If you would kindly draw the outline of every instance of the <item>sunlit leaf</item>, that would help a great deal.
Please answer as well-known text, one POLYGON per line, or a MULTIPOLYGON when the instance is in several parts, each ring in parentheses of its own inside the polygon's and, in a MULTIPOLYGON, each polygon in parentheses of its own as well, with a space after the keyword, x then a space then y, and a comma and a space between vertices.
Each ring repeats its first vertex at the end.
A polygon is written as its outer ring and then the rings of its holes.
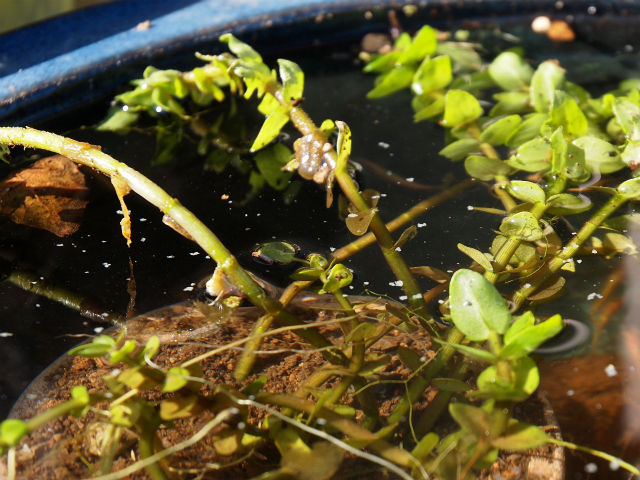
POLYGON ((460 344, 451 343, 443 341, 437 338, 433 338, 433 341, 439 344, 446 345, 451 347, 466 356, 474 360, 481 362, 490 363, 494 363, 497 358, 494 354, 486 350, 479 348, 466 345, 460 344))
POLYGON ((412 457, 415 458, 419 461, 424 461, 427 457, 434 449, 438 444, 439 440, 439 436, 433 432, 429 432, 428 434, 421 438, 417 445, 413 449, 411 452, 412 457))
POLYGON ((113 337, 106 335, 100 335, 92 339, 91 343, 83 344, 73 348, 67 353, 70 355, 76 355, 89 358, 105 356, 113 350, 116 345, 116 341, 113 337))
POLYGON ((562 193, 549 197, 546 204, 550 207, 546 210, 553 215, 568 215, 581 213, 590 209, 592 204, 588 197, 582 195, 578 196, 566 193, 562 193))
POLYGON ((283 168, 288 162, 292 155, 291 151, 281 143, 276 143, 270 148, 263 149, 258 152, 255 157, 256 166, 269 185, 276 190, 282 190, 286 188, 293 174, 292 172, 284 171, 283 168))
POLYGON ((538 220, 531 212, 523 211, 507 216, 502 222, 499 229, 501 233, 507 237, 514 237, 528 241, 535 241, 541 239, 543 236, 543 232, 538 220))
POLYGON ((490 332, 505 333, 511 321, 511 315, 505 301, 493 285, 479 273, 466 269, 459 269, 452 277, 450 287, 450 308, 452 320, 458 329, 468 338, 473 341, 482 341, 487 339, 490 332))
POLYGON ((265 120, 250 150, 254 152, 263 148, 274 140, 279 134, 282 128, 286 125, 289 120, 289 116, 286 107, 282 106, 270 114, 266 116, 265 120))
POLYGON ((469 155, 464 162, 465 169, 470 176, 479 180, 488 181, 492 180, 497 176, 509 175, 512 171, 512 167, 508 164, 499 159, 476 155, 469 155))
POLYGON ((371 208, 361 212, 353 213, 349 213, 345 219, 345 223, 349 231, 353 234, 359 236, 363 235, 367 232, 369 225, 375 214, 378 210, 375 208, 371 208))
POLYGON ((560 315, 554 315, 543 322, 532 326, 530 325, 512 334, 508 337, 508 342, 505 338, 505 344, 503 348, 500 352, 499 357, 505 359, 513 359, 523 357, 532 352, 546 341, 558 334, 563 329, 563 323, 560 315))
POLYGON ((478 407, 458 402, 449 404, 449 412, 455 421, 465 430, 471 433, 479 439, 485 438, 490 435, 490 420, 489 413, 478 407))
POLYGON ((275 264, 285 265, 291 263, 294 259, 300 247, 292 243, 284 241, 275 241, 273 242, 268 242, 260 245, 254 249, 251 255, 253 258, 268 265, 275 264))
POLYGON ((173 392, 177 391, 184 387, 188 382, 187 377, 191 374, 186 368, 182 367, 171 367, 167 372, 163 386, 162 391, 166 393, 173 392))
POLYGON ((187 418, 192 417, 202 410, 202 406, 197 395, 189 395, 187 396, 175 396, 170 399, 164 400, 160 403, 160 409, 159 416, 164 420, 173 420, 181 418, 187 418))
POLYGON ((488 71, 495 83, 504 90, 521 90, 528 86, 534 71, 524 60, 520 55, 510 51, 506 51, 498 55, 488 67, 488 71))
POLYGON ((440 56, 433 58, 425 58, 413 77, 411 85, 411 89, 416 95, 427 94, 435 90, 439 90, 444 88, 451 82, 452 78, 451 62, 449 56, 440 56))
POLYGON ((311 449, 297 448, 288 448, 282 452, 281 465, 281 469, 292 477, 301 480, 327 480, 333 477, 342 462, 344 451, 331 443, 323 441, 318 441, 313 444, 311 449))
POLYGON ((556 275, 544 282, 534 294, 528 296, 528 301, 533 302, 545 301, 555 297, 561 292, 563 288, 566 283, 566 281, 562 276, 556 275))
POLYGON ((508 186, 509 192, 516 198, 524 202, 534 203, 545 203, 545 191, 537 184, 532 182, 519 180, 511 180, 508 186))
POLYGON ((513 340, 513 338, 521 332, 535 325, 535 317, 532 311, 527 311, 515 319, 515 320, 504 335, 503 340, 504 343, 507 344, 513 340))
POLYGON ((279 71, 280 76, 284 89, 283 94, 285 101, 289 102, 293 100, 297 100, 302 99, 304 87, 304 74, 300 67, 295 63, 289 60, 283 59, 278 59, 279 71))
POLYGON ((531 102, 537 112, 549 112, 554 102, 554 94, 557 88, 561 87, 564 81, 564 70, 560 67, 556 61, 549 60, 540 64, 532 76, 530 90, 531 102))
POLYGON ((367 93, 366 97, 371 99, 380 98, 389 95, 410 86, 414 75, 414 67, 399 65, 392 70, 382 76, 377 78, 375 87, 367 93))
POLYGON ((516 132, 522 121, 521 117, 518 115, 511 115, 496 119, 487 125, 483 126, 483 129, 480 140, 493 145, 501 145, 506 144, 512 135, 516 132))
POLYGON ((625 134, 630 135, 634 130, 640 119, 640 106, 633 102, 625 98, 616 98, 613 102, 612 108, 616 119, 625 134))
POLYGON ((353 274, 347 267, 342 264, 337 264, 332 267, 330 271, 325 273, 321 276, 321 280, 323 283, 322 293, 326 292, 331 293, 338 291, 338 290, 347 286, 353 281, 353 274))
POLYGON ((550 143, 539 137, 525 143, 518 147, 515 154, 507 161, 509 165, 515 168, 529 172, 537 172, 543 170, 547 170, 551 165, 551 161, 553 153, 550 143))
POLYGON ((127 133, 132 125, 136 123, 140 116, 140 113, 132 109, 125 109, 121 106, 111 107, 106 118, 99 123, 96 129, 100 131, 112 131, 120 133, 127 133))
POLYGON ((439 115, 444 111, 445 105, 445 99, 442 95, 434 99, 429 98, 427 103, 424 103, 421 108, 415 100, 422 98, 420 97, 414 97, 414 101, 412 101, 412 106, 416 112, 414 116, 414 121, 417 122, 429 119, 439 115))
POLYGON ((539 427, 521 422, 511 418, 507 427, 500 437, 492 439, 492 444, 501 450, 512 451, 518 451, 525 450, 537 447, 546 443, 550 440, 549 436, 539 427))
POLYGON ((468 256, 487 271, 493 272, 493 267, 489 258, 482 252, 478 250, 471 247, 466 246, 460 243, 459 242, 457 246, 460 251, 464 253, 468 256))
POLYGON ((548 115, 544 113, 534 113, 525 116, 517 131, 508 139, 507 145, 512 148, 517 148, 527 142, 537 137, 540 133, 541 127, 548 119, 548 115))
POLYGON ((0 423, 0 446, 5 446, 12 447, 17 445, 23 437, 29 433, 29 430, 26 423, 22 420, 18 419, 7 419, 0 423))
POLYGON ((507 379, 501 377, 495 365, 489 366, 478 375, 477 382, 478 390, 469 395, 475 398, 488 398, 496 400, 522 401, 529 397, 538 387, 540 381, 539 372, 535 363, 530 357, 525 357, 510 360, 511 372, 511 377, 507 379))
POLYGON ((465 91, 452 89, 448 91, 445 97, 445 101, 444 114, 442 124, 447 127, 455 127, 472 121, 482 115, 483 110, 477 99, 471 94, 465 91))
POLYGON ((625 162, 621 160, 618 150, 611 143, 591 135, 587 135, 576 139, 573 143, 584 150, 585 157, 585 161, 590 171, 597 173, 608 174, 619 170, 625 166, 625 162))
POLYGON ((572 97, 561 91, 557 91, 555 95, 554 104, 550 112, 550 124, 555 128, 562 127, 565 135, 568 135, 574 138, 580 137, 586 135, 588 128, 588 123, 585 115, 572 97))
POLYGON ((435 53, 437 45, 437 33, 432 27, 425 25, 416 33, 408 48, 405 49, 398 59, 398 63, 403 64, 414 63, 422 61, 427 56, 429 56, 435 53))
POLYGON ((480 143, 475 138, 464 138, 455 141, 449 144, 438 153, 452 161, 457 161, 462 160, 472 153, 476 153, 480 151, 480 143))
POLYGON ((617 191, 622 195, 628 199, 634 199, 640 197, 640 178, 635 178, 623 182, 617 187, 617 191))
POLYGON ((493 95, 493 97, 497 102, 490 111, 490 116, 493 117, 511 114, 519 114, 531 110, 529 106, 530 99, 528 92, 501 92, 493 95))

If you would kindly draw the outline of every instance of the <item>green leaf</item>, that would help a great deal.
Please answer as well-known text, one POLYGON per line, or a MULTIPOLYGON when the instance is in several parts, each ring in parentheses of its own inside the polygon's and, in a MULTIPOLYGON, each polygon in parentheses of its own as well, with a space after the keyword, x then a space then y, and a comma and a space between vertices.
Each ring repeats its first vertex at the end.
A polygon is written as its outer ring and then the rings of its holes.
POLYGON ((323 283, 323 287, 320 293, 333 293, 349 285, 353 279, 353 274, 347 267, 342 264, 335 264, 329 272, 322 275, 321 280, 323 283))
POLYGON ((85 386, 80 385, 72 388, 71 397, 77 405, 77 407, 73 408, 70 412, 73 416, 78 417, 83 416, 88 410, 90 402, 90 396, 85 386))
POLYGON ((510 148, 517 148, 529 141, 537 137, 540 133, 541 127, 548 119, 548 115, 543 113, 536 113, 525 116, 523 121, 515 132, 508 141, 507 144, 510 148))
POLYGON ((160 345, 160 341, 158 337, 154 335, 150 337, 145 345, 144 349, 142 353, 142 357, 147 359, 151 359, 155 356, 159 349, 160 345))
POLYGON ((482 252, 478 250, 471 247, 466 246, 458 242, 457 246, 459 250, 468 256, 487 271, 493 272, 493 267, 489 258, 482 252))
POLYGON ((470 385, 463 381, 457 379, 451 378, 434 378, 431 383, 435 387, 440 391, 457 392, 463 392, 467 391, 471 389, 470 385))
POLYGON ((434 337, 432 340, 438 344, 447 345, 453 348, 461 353, 466 356, 477 361, 488 363, 494 363, 498 358, 492 353, 486 350, 480 348, 472 347, 465 345, 446 342, 434 337))
POLYGON ((590 209, 592 204, 589 198, 583 195, 579 196, 565 193, 550 196, 547 200, 548 212, 554 215, 568 215, 581 213, 590 209))
POLYGON ((512 419, 510 419, 507 427, 500 437, 491 440, 493 445, 501 450, 514 451, 525 450, 537 447, 546 443, 550 440, 549 436, 542 430, 539 427, 512 419))
POLYGON ((542 138, 538 137, 525 143, 518 147, 515 154, 507 162, 511 167, 530 172, 535 172, 547 170, 551 165, 551 161, 553 153, 550 143, 546 141, 542 138))
POLYGON ((506 51, 498 55, 488 67, 489 74, 496 84, 504 90, 521 90, 528 86, 534 71, 524 60, 520 55, 510 51, 506 51))
POLYGON ((591 135, 587 135, 576 139, 572 143, 584 151, 585 161, 591 172, 606 174, 612 173, 625 167, 625 163, 621 159, 620 155, 616 147, 604 140, 591 135))
POLYGON ((439 440, 439 436, 433 432, 429 432, 418 442, 411 452, 412 457, 417 459, 418 461, 423 462, 427 459, 427 457, 434 449, 438 444, 439 440))
POLYGON ((491 399, 499 401, 522 401, 529 397, 538 387, 540 379, 539 372, 535 363, 531 358, 525 356, 511 361, 511 379, 503 379, 498 373, 496 365, 492 365, 488 367, 478 375, 477 382, 478 390, 469 395, 475 398, 482 398, 491 399))
MULTIPOLYGON (((305 445, 292 444, 287 448, 281 450, 281 470, 286 476, 302 480, 328 480, 333 477, 340 465, 344 455, 344 451, 331 443, 324 441, 319 441, 314 443, 311 449, 305 445)), ((300 444, 304 443, 300 440, 300 444)))
POLYGON ((254 152, 263 148, 274 140, 279 134, 282 128, 286 125, 289 120, 288 110, 285 106, 281 106, 269 115, 267 115, 263 124, 250 150, 254 152))
POLYGON ((626 135, 631 135, 633 132, 640 119, 640 107, 635 103, 625 98, 616 98, 613 102, 612 106, 614 115, 618 123, 626 135))
POLYGON ((183 367, 173 367, 168 370, 166 375, 164 383, 162 389, 163 392, 168 393, 177 391, 184 387, 189 381, 186 377, 190 376, 190 371, 183 367))
POLYGON ((230 50, 232 52, 240 59, 250 63, 263 63, 262 58, 257 51, 255 51, 252 47, 236 38, 233 34, 228 33, 220 36, 219 40, 224 43, 227 43, 230 50))
POLYGON ((377 208, 371 208, 369 209, 355 213, 349 213, 345 219, 345 223, 349 231, 353 234, 357 236, 364 235, 367 231, 371 222, 377 211, 377 208))
POLYGON ((399 65, 387 73, 377 78, 375 87, 366 94, 367 98, 374 99, 384 97, 410 86, 413 78, 415 69, 409 66, 399 65))
POLYGON ((621 194, 628 199, 634 199, 640 197, 640 178, 635 178, 626 181, 622 183, 617 187, 617 191, 621 194))
POLYGON ((445 97, 444 116, 441 124, 446 127, 455 127, 469 122, 474 120, 482 115, 483 110, 477 99, 471 94, 465 91, 452 89, 448 91, 445 97))
POLYGON ((480 140, 493 145, 501 145, 506 144, 512 135, 516 132, 522 121, 521 117, 518 115, 510 115, 505 117, 499 118, 487 125, 483 126, 483 129, 480 140))
POLYGON ((137 345, 135 340, 129 338, 118 350, 111 353, 109 357, 110 362, 117 363, 125 361, 136 348, 137 345))
POLYGON ((140 115, 139 112, 132 109, 125 109, 121 106, 116 106, 109 110, 107 116, 103 121, 99 123, 96 129, 100 131, 112 131, 120 133, 127 133, 132 125, 136 123, 140 115))
POLYGON ((537 184, 532 182, 519 180, 511 180, 508 186, 508 189, 512 196, 522 201, 534 204, 539 203, 544 203, 546 196, 544 190, 537 184))
POLYGON ((508 237, 514 237, 528 241, 535 241, 541 239, 543 236, 543 232, 538 220, 533 214, 527 211, 523 211, 507 216, 502 222, 499 229, 502 234, 508 237))
POLYGON ((258 152, 255 157, 256 166, 267 182, 272 188, 279 191, 287 187, 294 172, 283 171, 283 167, 288 163, 292 156, 291 152, 287 147, 280 143, 276 143, 270 148, 263 149, 258 152))
POLYGON ((116 344, 116 340, 108 335, 101 335, 94 338, 91 343, 79 345, 80 346, 75 347, 68 352, 69 355, 77 355, 88 358, 105 356, 115 348, 116 344))
POLYGON ((501 92, 493 95, 493 97, 497 102, 490 111, 490 116, 493 117, 509 114, 518 114, 530 110, 529 103, 529 94, 525 92, 501 92))
POLYGON ((299 248, 295 245, 289 242, 283 241, 275 241, 262 244, 253 250, 252 257, 268 265, 275 264, 285 265, 291 263, 294 259, 299 248))
POLYGON ((278 59, 279 71, 280 76, 284 88, 283 97, 288 102, 301 99, 303 95, 304 85, 304 74, 300 67, 294 62, 284 59, 278 59))
POLYGON ((434 99, 429 98, 429 103, 424 103, 422 107, 418 108, 419 106, 417 101, 423 97, 414 97, 414 101, 411 102, 415 112, 414 117, 414 121, 417 122, 429 119, 439 115, 444 111, 445 105, 445 100, 443 96, 440 96, 434 99))
POLYGON ((505 345, 498 356, 503 359, 513 359, 523 357, 532 352, 543 343, 558 334, 563 329, 563 323, 560 315, 555 315, 540 324, 524 327, 508 336, 508 342, 505 337, 505 345))
POLYGON ((437 45, 436 53, 449 56, 453 63, 454 71, 465 70, 478 71, 483 68, 483 61, 473 45, 455 42, 442 42, 437 45))
POLYGON ((493 180, 497 176, 509 175, 512 171, 511 166, 499 159, 476 155, 471 155, 466 158, 464 165, 468 174, 474 178, 485 181, 493 180))
POLYGON ((627 165, 635 172, 640 164, 640 141, 636 140, 632 138, 632 139, 628 141, 622 153, 620 158, 623 163, 627 165))
POLYGON ((415 95, 427 94, 433 91, 445 88, 452 80, 451 59, 447 56, 440 56, 433 58, 425 58, 413 77, 411 85, 411 88, 415 95))
POLYGON ((0 445, 9 447, 13 447, 17 445, 23 437, 29 433, 29 430, 26 423, 22 420, 18 419, 7 419, 0 423, 0 445))
POLYGON ((526 329, 535 325, 535 317, 532 311, 527 311, 521 315, 514 321, 505 334, 503 338, 504 345, 510 343, 514 337, 522 331, 526 329))
POLYGON ((545 113, 551 110, 554 100, 554 94, 557 88, 561 87, 564 81, 564 71, 554 60, 548 60, 539 65, 532 77, 530 91, 531 102, 537 112, 545 113))
POLYGON ((481 408, 457 402, 449 404, 449 411, 454 420, 465 430, 471 433, 476 437, 480 439, 489 437, 491 430, 490 414, 481 408))
POLYGON ((426 57, 434 54, 437 47, 437 33, 432 27, 425 25, 415 35, 410 45, 401 55, 398 59, 398 63, 403 64, 416 63, 421 61, 426 57))
POLYGON ((557 91, 554 100, 554 104, 551 110, 549 120, 551 125, 556 128, 562 127, 565 135, 575 138, 586 135, 588 130, 588 123, 585 115, 572 97, 561 91, 557 91))
POLYGON ((462 160, 472 153, 479 152, 480 143, 475 138, 464 138, 455 141, 449 144, 438 153, 452 161, 457 161, 462 160))
POLYGON ((502 334, 506 331, 511 320, 511 316, 506 302, 492 284, 479 273, 466 269, 462 269, 455 272, 450 282, 450 308, 452 321, 456 326, 470 341, 486 341, 491 331, 502 334))
POLYGON ((383 54, 379 54, 373 55, 370 61, 362 68, 365 73, 376 73, 385 72, 391 70, 398 62, 399 57, 402 55, 402 52, 398 50, 391 50, 390 52, 383 54))

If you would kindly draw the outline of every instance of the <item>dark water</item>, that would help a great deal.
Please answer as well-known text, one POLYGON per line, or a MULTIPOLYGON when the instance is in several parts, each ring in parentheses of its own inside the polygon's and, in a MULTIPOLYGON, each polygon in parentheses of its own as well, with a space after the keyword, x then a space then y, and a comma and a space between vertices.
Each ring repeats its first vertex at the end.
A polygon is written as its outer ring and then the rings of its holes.
MULTIPOLYGON (((127 248, 119 228, 119 204, 108 183, 87 171, 91 198, 80 232, 66 238, 4 222, 0 239, 0 256, 13 267, 28 271, 57 286, 91 299, 102 310, 124 315, 130 305, 129 278, 136 278, 135 311, 141 313, 197 295, 199 281, 216 266, 197 247, 162 224, 159 212, 131 194, 127 199, 133 222, 133 245, 127 248)), ((323 190, 307 183, 291 205, 286 205, 279 194, 267 190, 246 206, 239 206, 248 188, 244 178, 228 170, 220 176, 203 170, 201 159, 186 145, 174 163, 160 167, 151 167, 149 159, 154 147, 153 138, 145 135, 119 136, 77 127, 92 122, 106 112, 107 104, 100 104, 88 110, 86 119, 61 118, 59 133, 101 145, 107 153, 141 170, 184 204, 215 231, 247 268, 276 282, 284 282, 284 273, 252 262, 250 252, 256 244, 274 239, 295 242, 303 251, 327 254, 352 240, 334 208, 325 209, 323 190)), ((362 188, 373 188, 384 194, 378 207, 387 221, 437 191, 422 188, 466 178, 462 168, 437 155, 443 144, 442 130, 428 122, 413 124, 408 95, 402 94, 376 101, 367 101, 364 96, 373 81, 360 73, 353 47, 338 50, 313 50, 306 55, 293 52, 287 56, 299 62, 308 75, 304 107, 319 124, 325 117, 348 122, 354 136, 353 159, 366 167, 358 177, 362 188), (377 174, 366 166, 373 161, 385 172, 377 174)), ((598 430, 598 413, 605 406, 619 433, 601 448, 636 459, 635 436, 625 392, 635 392, 634 359, 616 354, 625 338, 626 328, 635 322, 638 267, 631 261, 585 259, 569 279, 566 297, 542 308, 540 312, 559 313, 588 327, 590 338, 573 350, 582 363, 550 363, 546 369, 551 379, 546 384, 560 409, 563 397, 591 399, 595 387, 588 381, 593 373, 583 365, 598 365, 598 372, 611 381, 607 388, 620 394, 600 399, 580 412, 593 418, 581 418, 583 437, 572 439, 586 444, 598 430), (608 305, 605 315, 599 315, 594 305, 618 268, 626 268, 626 279, 600 303, 608 305), (568 378, 583 380, 579 387, 564 384, 568 378), (554 369, 565 376, 553 382, 554 369), (609 375, 613 364, 621 376, 609 375), (593 319, 606 324, 599 331, 593 319)), ((56 302, 26 292, 6 282, 0 285, 0 356, 5 368, 0 380, 0 416, 4 416, 23 388, 50 362, 80 340, 78 336, 91 334, 106 325, 87 319, 56 302)), ((577 25, 578 40, 569 44, 554 44, 528 30, 530 18, 503 25, 503 34, 491 29, 477 34, 488 50, 517 44, 517 38, 523 39, 527 54, 534 62, 557 57, 573 79, 596 93, 623 78, 640 75, 637 42, 611 34, 612 27, 622 31, 620 24, 599 18, 577 25)), ((448 271, 469 264, 456 247, 458 241, 482 250, 488 248, 500 218, 470 210, 468 206, 500 207, 481 185, 417 218, 419 235, 402 250, 411 265, 431 265, 448 271)), ((396 299, 402 295, 374 247, 346 262, 357 275, 351 293, 383 292, 396 299)), ((572 478, 609 478, 608 465, 588 457, 577 459, 572 478), (591 465, 594 461, 600 473, 590 474, 591 465)), ((434 284, 422 281, 425 290, 434 284)), ((54 129, 56 121, 44 126, 54 129)))

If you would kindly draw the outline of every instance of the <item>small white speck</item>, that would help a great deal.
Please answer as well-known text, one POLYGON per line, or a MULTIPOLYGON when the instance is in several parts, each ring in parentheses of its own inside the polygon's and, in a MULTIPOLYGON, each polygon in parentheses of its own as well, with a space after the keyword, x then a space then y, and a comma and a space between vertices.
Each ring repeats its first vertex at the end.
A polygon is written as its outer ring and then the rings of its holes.
POLYGON ((82 249, 81 251, 82 253, 86 253, 86 249, 82 249))
POLYGON ((574 395, 575 393, 576 392, 572 389, 568 390, 566 394, 570 397, 574 395))
POLYGON ((414 182, 415 178, 413 177, 409 177, 405 179, 407 180, 406 181, 410 182, 414 182))
POLYGON ((162 113, 163 110, 161 106, 157 106, 156 105, 155 110, 157 113, 162 113))
POLYGON ((412 299, 418 299, 422 298, 422 294, 418 293, 412 296, 412 299))
POLYGON ((0 332, 0 338, 5 338, 12 337, 13 335, 13 333, 9 332, 0 332))
POLYGON ((389 282, 389 285, 392 286, 402 287, 403 285, 403 281, 401 280, 396 280, 398 281, 389 282))
POLYGON ((594 15, 597 11, 597 8, 594 6, 589 6, 587 9, 587 13, 590 15, 594 15))
POLYGON ((139 240, 144 243, 145 241, 146 243, 146 237, 143 237, 139 240))
POLYGON ((61 247, 65 245, 62 243, 57 243, 56 245, 57 247, 61 247))
POLYGON ((438 304, 443 304, 444 302, 444 300, 440 299, 438 300, 438 304))
POLYGON ((618 373, 616 367, 612 364, 608 364, 605 368, 605 374, 609 377, 613 377, 617 375, 618 373))
POLYGON ((120 210, 116 210, 117 215, 118 214, 122 214, 123 213, 122 210, 118 209, 120 210))
POLYGON ((103 244, 108 242, 105 240, 101 240, 101 244, 102 242, 103 244))
POLYGON ((470 211, 474 210, 474 207, 472 205, 468 205, 467 208, 468 211, 470 211))
POLYGON ((596 464, 592 462, 588 463, 584 466, 584 471, 587 473, 596 473, 598 469, 596 464))
POLYGON ((245 227, 245 231, 250 231, 251 229, 251 227, 245 227))
POLYGON ((200 252, 198 251, 194 251, 196 252, 190 252, 189 255, 192 256, 196 256, 200 254, 200 252))
POLYGON ((403 295, 398 297, 399 299, 399 300, 403 301, 407 300, 408 297, 406 295, 403 295))
POLYGON ((609 464, 609 469, 612 471, 617 471, 620 467, 620 463, 618 459, 613 459, 609 464))
POLYGON ((172 259, 176 257, 173 255, 167 255, 166 258, 168 259, 172 259))
POLYGON ((594 249, 596 248, 592 249, 591 253, 596 254, 598 253, 596 249, 594 249))
POLYGON ((36 308, 40 308, 40 304, 38 303, 36 303, 35 306, 36 308))
POLYGON ((386 193, 382 193, 381 192, 380 197, 385 198, 383 197, 387 197, 387 194, 386 193))
POLYGON ((402 251, 401 248, 402 247, 397 247, 396 246, 395 251, 400 252, 402 251))
POLYGON ((330 251, 333 252, 337 249, 334 247, 329 247, 330 251))
POLYGON ((321 426, 325 425, 327 423, 326 419, 322 418, 318 418, 317 420, 317 424, 321 426))
POLYGON ((390 146, 390 144, 385 142, 380 141, 379 143, 378 141, 378 146, 384 149, 388 149, 390 146))
POLYGON ((604 297, 602 295, 595 292, 592 292, 587 296, 587 300, 591 301, 592 300, 596 298, 601 299, 604 297))
POLYGON ((112 265, 111 264, 107 262, 103 262, 102 265, 104 268, 108 268, 112 265))
POLYGON ((193 291, 194 289, 194 287, 192 286, 188 286, 184 288, 183 291, 193 291))
POLYGON ((88 274, 91 272, 89 271, 84 271, 84 274, 88 274))
POLYGON ((147 220, 147 219, 143 217, 138 220, 141 222, 146 222, 147 220))
POLYGON ((528 289, 532 286, 531 285, 530 283, 525 283, 523 286, 523 288, 528 289))
POLYGON ((419 361, 423 363, 427 361, 427 360, 426 356, 421 356, 419 359, 419 361))
POLYGON ((347 216, 347 217, 352 218, 359 216, 355 213, 349 213, 347 216))
POLYGON ((582 264, 582 259, 576 259, 576 263, 580 264, 581 262, 582 264))
POLYGON ((419 223, 418 222, 417 227, 420 228, 426 227, 427 224, 425 223, 419 223))
POLYGON ((364 281, 363 284, 364 286, 368 286, 369 284, 369 282, 368 281, 364 281))
POLYGON ((101 333, 104 329, 104 327, 96 327, 92 330, 97 334, 101 333))

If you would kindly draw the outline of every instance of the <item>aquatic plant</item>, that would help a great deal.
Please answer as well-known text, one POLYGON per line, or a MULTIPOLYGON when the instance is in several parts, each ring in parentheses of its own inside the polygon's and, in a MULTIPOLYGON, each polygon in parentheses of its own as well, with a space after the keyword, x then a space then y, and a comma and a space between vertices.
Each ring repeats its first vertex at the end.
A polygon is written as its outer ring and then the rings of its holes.
MULTIPOLYGON (((559 273, 572 269, 573 258, 585 247, 608 253, 622 250, 621 233, 606 232, 600 241, 593 235, 623 204, 640 196, 640 179, 614 177, 617 187, 585 186, 591 176, 612 174, 628 167, 634 173, 640 135, 640 97, 635 82, 625 82, 619 89, 596 98, 566 80, 561 66, 550 60, 533 68, 516 52, 506 51, 486 65, 470 44, 438 40, 438 33, 427 25, 413 37, 402 33, 388 53, 370 57, 364 71, 378 74, 372 98, 411 88, 416 121, 435 119, 445 129, 448 144, 440 153, 453 161, 462 161, 471 178, 489 183, 505 209, 481 209, 503 217, 492 245, 484 250, 460 244, 459 249, 471 258, 470 268, 459 269, 451 276, 427 266, 410 268, 402 257, 401 247, 413 237, 415 228, 409 227, 396 240, 391 233, 424 211, 423 201, 399 220, 385 224, 378 212, 378 193, 360 191, 350 173, 351 133, 345 122, 326 120, 318 127, 301 107, 305 76, 294 62, 279 60, 279 79, 253 48, 229 34, 221 37, 232 53, 199 57, 207 64, 188 72, 147 70, 131 91, 118 96, 116 106, 101 129, 129 129, 143 115, 164 113, 157 128, 161 153, 172 150, 168 124, 182 133, 186 124, 203 136, 202 151, 223 144, 222 156, 236 153, 218 134, 217 124, 204 124, 198 110, 231 95, 260 98, 258 110, 266 118, 248 151, 256 152, 253 178, 284 190, 294 169, 304 178, 326 186, 328 206, 332 204, 335 182, 348 203, 347 227, 361 238, 327 258, 314 253, 301 260, 285 242, 264 245, 257 255, 279 263, 301 262, 279 299, 269 296, 211 231, 175 199, 139 173, 91 146, 50 133, 21 128, 0 128, 0 143, 50 150, 109 175, 123 208, 122 234, 130 242, 131 228, 124 197, 132 190, 160 209, 176 226, 202 247, 218 265, 211 284, 211 295, 223 294, 218 282, 227 282, 263 312, 249 337, 218 348, 166 370, 152 362, 161 344, 155 336, 142 345, 122 333, 117 337, 101 335, 69 352, 79 356, 104 358, 120 370, 104 378, 106 391, 92 394, 80 385, 74 388, 70 400, 28 420, 8 419, 0 424, 0 452, 8 452, 9 464, 21 439, 50 420, 67 413, 79 416, 93 410, 108 425, 97 470, 101 479, 120 478, 145 467, 151 479, 170 478, 163 459, 215 432, 215 449, 243 459, 261 444, 274 443, 281 455, 280 467, 258 478, 328 479, 336 472, 346 452, 375 463, 403 478, 427 478, 432 471, 442 478, 472 478, 473 471, 493 464, 500 450, 524 450, 551 442, 578 448, 512 416, 514 405, 529 398, 539 386, 539 371, 530 353, 563 328, 559 314, 542 320, 523 305, 555 295, 564 283, 559 273), (240 384, 250 373, 263 338, 283 329, 297 333, 326 360, 293 394, 265 391, 263 378, 240 384), (357 301, 343 293, 353 278, 343 259, 375 241, 409 301, 407 306, 385 301, 376 318, 364 315, 357 301), (410 332, 422 328, 440 346, 430 359, 409 348, 399 348, 396 354, 412 373, 400 382, 405 391, 388 417, 380 417, 380 404, 370 392, 390 358, 371 349, 394 328, 410 332), (312 287, 335 299, 341 336, 333 341, 318 330, 320 324, 306 323, 286 309, 299 292, 312 287), (221 385, 206 381, 198 363, 236 346, 244 346, 235 368, 236 385, 221 385), (553 227, 556 217, 589 212, 592 200, 569 189, 575 185, 611 196, 564 245, 553 227), (167 449, 157 449, 156 433, 177 419, 193 417, 205 409, 213 417, 190 438, 167 449), (123 429, 136 429, 141 461, 109 474, 123 429), (448 287, 449 297, 441 306, 441 320, 452 324, 442 332, 427 308, 435 294, 421 290, 415 274, 427 275, 448 287), (301 135, 290 150, 274 141, 289 121, 301 135), (438 392, 415 420, 412 408, 428 389, 438 392), (457 424, 457 430, 445 435, 436 426, 446 410, 457 424), (156 403, 141 394, 149 389, 168 394, 156 403), (520 285, 512 294, 498 289, 507 279, 520 285), (266 414, 259 423, 249 414, 249 407, 266 414), (342 402, 355 399, 362 414, 357 421, 353 405, 342 402), (201 394, 203 383, 213 388, 213 394, 201 394), (490 110, 480 102, 493 101, 490 110)), ((437 197, 440 201, 463 187, 457 186, 437 197)), ((620 460, 620 465, 637 475, 637 468, 620 460)), ((240 300, 225 301, 231 310, 240 300)))

